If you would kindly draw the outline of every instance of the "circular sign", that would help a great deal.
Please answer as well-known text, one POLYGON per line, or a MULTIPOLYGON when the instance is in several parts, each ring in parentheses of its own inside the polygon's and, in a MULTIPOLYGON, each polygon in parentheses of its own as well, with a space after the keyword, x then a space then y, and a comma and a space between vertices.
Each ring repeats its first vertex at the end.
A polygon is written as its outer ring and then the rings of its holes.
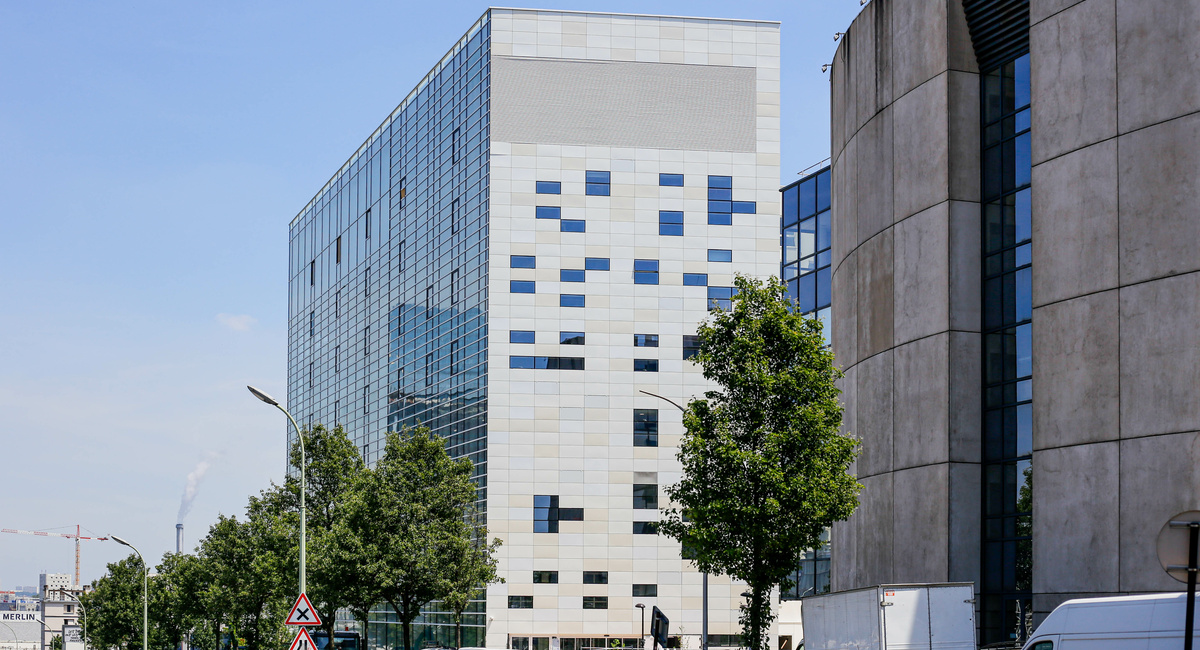
POLYGON ((1185 523, 1190 522, 1200 522, 1200 511, 1187 511, 1170 518, 1163 526, 1158 535, 1157 542, 1157 550, 1158 558, 1163 569, 1173 578, 1185 584, 1188 580, 1188 573, 1187 568, 1189 561, 1190 528, 1185 523))

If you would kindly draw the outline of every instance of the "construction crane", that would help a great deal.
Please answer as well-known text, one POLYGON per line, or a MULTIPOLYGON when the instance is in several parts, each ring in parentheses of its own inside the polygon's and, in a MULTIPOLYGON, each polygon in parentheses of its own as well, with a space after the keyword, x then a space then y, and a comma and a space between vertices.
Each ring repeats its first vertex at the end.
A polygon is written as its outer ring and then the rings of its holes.
POLYGON ((67 538, 75 540, 75 580, 74 584, 79 585, 81 580, 80 569, 80 540, 106 541, 110 538, 104 537, 81 536, 81 526, 77 525, 75 534, 38 531, 31 531, 15 529, 0 528, 0 533, 6 533, 30 535, 34 536, 67 538))

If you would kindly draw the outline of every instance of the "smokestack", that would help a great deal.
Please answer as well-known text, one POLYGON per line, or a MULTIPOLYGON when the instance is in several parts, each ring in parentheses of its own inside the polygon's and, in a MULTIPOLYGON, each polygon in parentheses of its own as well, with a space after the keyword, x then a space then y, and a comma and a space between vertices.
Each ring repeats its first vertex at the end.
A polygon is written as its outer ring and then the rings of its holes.
POLYGON ((183 545, 184 547, 184 537, 183 524, 179 522, 176 526, 176 553, 184 553, 183 545))

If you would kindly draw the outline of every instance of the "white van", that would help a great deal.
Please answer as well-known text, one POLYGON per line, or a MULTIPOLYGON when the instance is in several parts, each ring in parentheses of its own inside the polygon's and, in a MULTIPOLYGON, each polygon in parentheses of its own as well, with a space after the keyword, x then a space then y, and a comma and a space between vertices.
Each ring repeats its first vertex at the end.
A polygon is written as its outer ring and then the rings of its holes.
MULTIPOLYGON (((1053 610, 1035 631, 1023 650, 1179 650, 1182 644, 1186 622, 1186 593, 1168 593, 1102 598, 1068 600, 1053 610)), ((1200 638, 1199 620, 1192 638, 1200 638)), ((1198 603, 1196 618, 1200 619, 1200 603, 1198 603)))

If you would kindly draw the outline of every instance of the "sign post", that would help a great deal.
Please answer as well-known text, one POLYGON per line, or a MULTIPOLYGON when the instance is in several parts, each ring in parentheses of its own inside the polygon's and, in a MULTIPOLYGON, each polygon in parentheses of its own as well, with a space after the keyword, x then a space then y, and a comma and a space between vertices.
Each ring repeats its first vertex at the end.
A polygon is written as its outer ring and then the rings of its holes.
POLYGON ((653 606, 651 622, 651 634, 654 641, 655 650, 661 645, 665 649, 668 644, 668 634, 669 620, 657 606, 653 606))
POLYGON ((1173 578, 1187 584, 1187 593, 1184 650, 1193 650, 1193 638, 1195 627, 1195 602, 1198 573, 1200 573, 1200 511, 1187 511, 1170 518, 1160 531, 1157 541, 1158 558, 1164 570, 1173 578))

